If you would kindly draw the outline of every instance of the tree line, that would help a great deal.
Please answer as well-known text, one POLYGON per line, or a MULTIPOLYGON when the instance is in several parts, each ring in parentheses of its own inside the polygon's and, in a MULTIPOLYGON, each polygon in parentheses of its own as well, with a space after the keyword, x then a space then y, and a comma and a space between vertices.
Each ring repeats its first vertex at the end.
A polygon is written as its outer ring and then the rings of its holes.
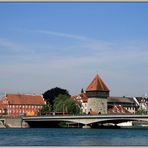
POLYGON ((46 115, 52 113, 50 112, 54 113, 59 112, 65 114, 71 115, 75 115, 80 114, 81 110, 81 104, 80 104, 72 99, 71 100, 71 95, 69 93, 66 89, 58 88, 60 87, 56 87, 51 89, 43 93, 43 97, 46 102, 46 105, 41 109, 40 114, 42 115, 46 115))

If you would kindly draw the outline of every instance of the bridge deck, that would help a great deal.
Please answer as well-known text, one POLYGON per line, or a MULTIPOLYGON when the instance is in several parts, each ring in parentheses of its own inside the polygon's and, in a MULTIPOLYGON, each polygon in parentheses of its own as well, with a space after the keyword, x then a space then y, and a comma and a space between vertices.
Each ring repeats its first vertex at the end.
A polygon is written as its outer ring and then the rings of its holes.
POLYGON ((130 119, 128 118, 138 118, 142 119, 143 118, 148 119, 148 115, 85 115, 81 116, 83 115, 77 116, 72 115, 74 116, 67 116, 69 115, 64 116, 60 116, 54 115, 56 116, 42 116, 28 117, 24 117, 21 119, 26 121, 30 120, 33 120, 46 119, 44 120, 49 119, 119 119, 123 118, 122 119, 126 118, 130 119))
POLYGON ((148 115, 93 115, 69 116, 60 116, 54 115, 56 116, 44 116, 28 117, 24 117, 23 116, 22 121, 24 121, 31 125, 35 126, 42 125, 46 123, 46 125, 51 124, 53 125, 58 123, 61 122, 68 122, 79 123, 83 125, 88 125, 92 124, 94 125, 98 123, 116 123, 114 124, 130 121, 144 121, 148 122, 148 115))

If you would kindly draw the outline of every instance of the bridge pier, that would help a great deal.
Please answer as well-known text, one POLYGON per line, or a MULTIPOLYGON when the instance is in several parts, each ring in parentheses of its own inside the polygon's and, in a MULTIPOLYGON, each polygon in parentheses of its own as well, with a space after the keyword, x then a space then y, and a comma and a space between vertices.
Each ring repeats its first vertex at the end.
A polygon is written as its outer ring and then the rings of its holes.
POLYGON ((28 123, 22 120, 21 123, 21 128, 29 128, 30 127, 28 123))
POLYGON ((83 128, 91 128, 91 126, 86 124, 83 126, 81 127, 83 128))

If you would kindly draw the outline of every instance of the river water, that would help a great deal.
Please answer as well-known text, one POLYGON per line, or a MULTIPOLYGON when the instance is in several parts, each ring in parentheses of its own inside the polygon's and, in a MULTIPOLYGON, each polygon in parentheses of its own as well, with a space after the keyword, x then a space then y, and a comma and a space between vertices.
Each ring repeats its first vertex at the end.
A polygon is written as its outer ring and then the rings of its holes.
POLYGON ((127 129, 91 129, 71 128, 29 128, 25 129, 17 128, 19 129, 11 128, 6 128, 4 129, 0 129, 0 146, 148 146, 148 128, 134 129, 135 128, 127 129))

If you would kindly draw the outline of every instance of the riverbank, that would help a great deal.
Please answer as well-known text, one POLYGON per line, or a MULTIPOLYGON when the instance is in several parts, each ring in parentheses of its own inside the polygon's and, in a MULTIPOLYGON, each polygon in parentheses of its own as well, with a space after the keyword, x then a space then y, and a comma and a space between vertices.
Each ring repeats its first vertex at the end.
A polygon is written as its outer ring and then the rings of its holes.
POLYGON ((0 120, 1 118, 0 124, 0 128, 22 128, 22 121, 21 117, 1 117, 0 120))

